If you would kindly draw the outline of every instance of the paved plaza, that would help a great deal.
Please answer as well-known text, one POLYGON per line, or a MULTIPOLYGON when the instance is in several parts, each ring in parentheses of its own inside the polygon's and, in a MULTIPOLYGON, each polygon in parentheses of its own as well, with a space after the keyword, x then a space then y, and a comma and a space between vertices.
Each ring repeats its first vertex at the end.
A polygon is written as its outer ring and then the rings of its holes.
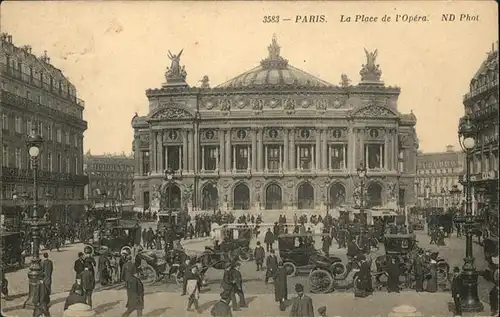
MULTIPOLYGON (((323 305, 327 306, 329 316, 387 316, 393 307, 403 304, 412 305, 426 316, 450 316, 449 307, 451 296, 449 292, 443 291, 433 294, 404 291, 399 294, 388 294, 384 291, 377 292, 371 297, 364 299, 355 299, 351 291, 337 291, 326 295, 312 295, 316 309, 323 305)), ((287 312, 280 312, 274 300, 274 288, 272 284, 264 284, 264 271, 257 272, 253 262, 242 263, 241 269, 244 279, 244 288, 251 306, 242 312, 235 312, 234 316, 287 316, 287 312)), ((187 298, 180 296, 180 287, 171 281, 146 285, 145 316, 189 316, 198 314, 185 312, 187 298)), ((61 316, 63 304, 74 278, 73 263, 77 255, 83 248, 83 244, 67 245, 60 252, 52 251, 49 256, 54 262, 53 292, 51 312, 53 316, 61 316)), ((12 298, 8 301, 2 300, 2 308, 6 316, 31 316, 31 312, 21 308, 27 292, 27 267, 25 269, 8 273, 9 289, 12 298)), ((103 288, 98 284, 94 297, 94 308, 102 316, 118 316, 125 310, 126 292, 123 285, 119 285, 103 288)), ((211 268, 206 274, 211 286, 202 293, 200 303, 204 311, 202 315, 209 315, 210 307, 219 297, 222 272, 211 268)), ((446 240, 447 245, 439 248, 440 254, 447 260, 451 267, 462 264, 465 242, 464 238, 458 238, 454 236, 446 240)), ((183 240, 184 247, 190 252, 200 252, 213 241, 206 239, 183 240)), ((488 292, 492 285, 480 277, 479 294, 488 312, 488 292)), ((307 274, 289 278, 289 294, 294 294, 293 287, 295 283, 302 283, 308 291, 307 274)), ((437 250, 437 245, 429 245, 429 237, 423 232, 417 232, 417 239, 423 248, 437 250)), ((485 269, 481 247, 475 244, 474 248, 478 269, 485 269)), ((330 251, 345 260, 345 249, 337 249, 335 244, 330 251)), ((384 253, 383 247, 374 254, 384 253)), ((259 240, 264 238, 260 235, 259 240)))

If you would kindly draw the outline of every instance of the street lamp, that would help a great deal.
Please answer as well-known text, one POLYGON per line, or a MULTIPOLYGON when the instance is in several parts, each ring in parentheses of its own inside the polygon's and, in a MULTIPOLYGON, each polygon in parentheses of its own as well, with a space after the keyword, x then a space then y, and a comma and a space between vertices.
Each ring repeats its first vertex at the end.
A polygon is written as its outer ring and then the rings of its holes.
POLYGON ((360 199, 360 214, 362 215, 363 219, 363 230, 366 230, 367 223, 366 214, 364 207, 365 193, 365 179, 367 171, 366 168, 362 162, 357 169, 358 178, 359 176, 360 180, 360 188, 361 192, 360 199))
POLYGON ((462 277, 461 302, 462 311, 467 312, 481 312, 485 309, 478 296, 478 272, 475 267, 473 253, 473 228, 475 224, 479 222, 479 218, 472 215, 472 204, 470 176, 470 159, 471 153, 476 144, 475 138, 476 134, 474 125, 470 121, 468 117, 466 120, 461 120, 459 125, 458 136, 460 145, 466 156, 466 193, 465 216, 461 216, 457 217, 456 222, 463 224, 466 234, 466 252, 461 277, 462 277))
POLYGON ((41 135, 37 134, 36 129, 33 129, 28 137, 26 142, 32 166, 33 174, 33 202, 31 219, 26 221, 31 228, 33 244, 33 256, 30 265, 28 274, 29 284, 29 292, 28 297, 24 303, 23 308, 35 308, 34 297, 36 289, 40 279, 41 267, 41 261, 39 256, 40 246, 40 228, 47 224, 42 218, 40 218, 38 206, 38 163, 42 145, 44 141, 41 135))

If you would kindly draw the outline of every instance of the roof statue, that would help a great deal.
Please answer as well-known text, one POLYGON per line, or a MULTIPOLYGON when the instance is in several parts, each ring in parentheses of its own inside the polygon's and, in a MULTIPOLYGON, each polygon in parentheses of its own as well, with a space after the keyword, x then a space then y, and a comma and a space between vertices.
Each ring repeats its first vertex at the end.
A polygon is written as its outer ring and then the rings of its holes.
POLYGON ((163 86, 186 86, 185 80, 187 76, 187 71, 186 73, 185 66, 180 66, 180 58, 183 52, 183 48, 178 54, 172 54, 169 49, 168 56, 171 61, 171 65, 167 69, 165 75, 167 83, 163 86))
POLYGON ((367 61, 365 65, 364 63, 360 72, 361 78, 361 84, 365 83, 366 84, 382 84, 380 78, 382 73, 380 69, 378 64, 376 64, 376 59, 378 54, 378 50, 376 49, 372 52, 368 52, 365 47, 364 51, 365 51, 367 61))
POLYGON ((261 65, 263 68, 270 69, 270 68, 283 69, 287 67, 288 65, 288 60, 287 60, 280 56, 280 48, 281 48, 278 43, 276 35, 274 34, 272 39, 272 43, 268 46, 269 57, 261 61, 261 65))
POLYGON ((210 78, 206 75, 204 75, 202 79, 198 82, 201 82, 201 84, 200 88, 210 88, 209 79, 210 78))
POLYGON ((351 81, 345 73, 344 73, 342 74, 341 75, 341 81, 340 83, 341 87, 345 88, 350 86, 351 81))
POLYGON ((278 60, 280 56, 280 47, 277 42, 277 38, 275 34, 273 34, 272 41, 272 42, 268 47, 269 55, 269 59, 274 60, 278 60))

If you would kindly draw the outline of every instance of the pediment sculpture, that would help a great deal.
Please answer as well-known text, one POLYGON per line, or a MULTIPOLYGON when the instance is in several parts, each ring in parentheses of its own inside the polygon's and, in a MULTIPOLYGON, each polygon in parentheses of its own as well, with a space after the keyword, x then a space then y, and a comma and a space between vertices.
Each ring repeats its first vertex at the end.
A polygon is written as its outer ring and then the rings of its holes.
POLYGON ((396 115, 390 110, 384 107, 378 106, 373 106, 373 105, 361 109, 353 114, 355 115, 353 116, 362 117, 396 117, 396 115))
POLYGON ((364 48, 365 52, 367 61, 365 65, 364 63, 360 72, 361 77, 361 81, 376 82, 380 82, 380 78, 382 73, 378 64, 376 64, 376 59, 378 52, 377 48, 374 52, 369 52, 365 49, 364 48))
POLYGON ((177 54, 172 54, 169 50, 168 52, 168 56, 171 61, 171 66, 167 68, 167 72, 166 70, 165 76, 168 82, 171 80, 178 80, 185 81, 186 77, 187 77, 187 73, 185 70, 185 66, 180 66, 180 58, 182 54, 183 50, 182 50, 177 54))
POLYGON ((179 108, 173 108, 169 107, 171 108, 164 108, 155 113, 150 117, 153 119, 167 119, 171 120, 184 119, 188 119, 194 117, 187 110, 179 108))

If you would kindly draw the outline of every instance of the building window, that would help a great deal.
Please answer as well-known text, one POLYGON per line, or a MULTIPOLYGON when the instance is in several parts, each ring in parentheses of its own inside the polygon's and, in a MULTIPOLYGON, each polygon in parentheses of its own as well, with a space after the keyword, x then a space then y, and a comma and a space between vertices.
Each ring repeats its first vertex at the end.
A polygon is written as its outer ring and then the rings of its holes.
POLYGON ((146 176, 149 174, 150 170, 150 162, 149 151, 142 151, 142 175, 146 176))
POLYGON ((58 143, 62 143, 62 133, 61 129, 58 128, 56 131, 57 136, 55 137, 57 137, 57 141, 58 143))
POLYGON ((57 172, 62 172, 62 158, 61 154, 57 154, 57 172))
POLYGON ((33 129, 33 125, 31 120, 27 120, 26 125, 26 134, 29 134, 27 135, 31 134, 31 133, 33 129))
POLYGON ((52 153, 48 152, 50 153, 47 153, 47 169, 49 172, 53 172, 53 160, 52 153))
POLYGON ((37 122, 37 133, 42 136, 43 136, 43 123, 41 122, 37 122))
MULTIPOLYGON (((216 146, 205 146, 201 148, 202 156, 202 167, 204 170, 213 171, 217 169, 218 167, 218 158, 219 160, 218 147, 216 146)), ((207 132, 212 132, 213 134, 213 131, 209 131, 207 132)))
POLYGON ((70 137, 69 132, 65 132, 65 144, 69 145, 70 143, 70 137))
POLYGON ((52 133, 52 126, 53 125, 49 124, 47 126, 47 140, 52 141, 53 138, 52 133))
POLYGON ((30 91, 26 90, 26 99, 31 100, 31 95, 30 91))
POLYGON ((70 161, 68 157, 66 160, 65 158, 65 171, 66 173, 70 173, 71 172, 70 169, 70 161))
POLYGON ((181 151, 182 147, 180 146, 167 146, 165 150, 166 154, 166 164, 165 169, 180 170, 181 168, 181 151))
MULTIPOLYGON (((249 168, 250 164, 250 157, 249 155, 250 147, 246 145, 237 145, 233 147, 233 169, 240 170, 246 170, 249 168)), ((244 130, 239 130, 242 131, 244 130)))
POLYGON ((15 120, 15 132, 18 133, 22 133, 22 118, 20 117, 16 117, 15 120))
POLYGON ((9 165, 9 149, 7 145, 3 145, 2 152, 3 161, 2 162, 2 166, 8 167, 9 165))
MULTIPOLYGON (((313 159, 312 161, 313 150, 313 146, 307 145, 300 145, 299 147, 298 145, 299 152, 298 150, 299 160, 299 169, 308 170, 312 169, 312 165, 313 159)), ((302 131, 306 131, 308 130, 304 130, 302 131)))
POLYGON ((15 151, 15 165, 17 169, 21 169, 22 167, 22 161, 21 150, 20 148, 16 148, 15 151))
POLYGON ((367 166, 369 170, 370 169, 383 169, 384 167, 384 145, 382 144, 366 144, 365 147, 365 166, 367 166))
MULTIPOLYGON (((265 169, 271 170, 272 171, 276 171, 281 169, 282 168, 281 163, 282 163, 281 150, 281 146, 277 145, 274 145, 270 146, 266 146, 267 156, 266 160, 266 165, 265 169)), ((276 130, 270 130, 272 131, 270 132, 274 131, 276 130)))
POLYGON ((330 152, 329 169, 335 170, 346 169, 347 167, 347 145, 343 144, 338 144, 330 146, 330 152))

